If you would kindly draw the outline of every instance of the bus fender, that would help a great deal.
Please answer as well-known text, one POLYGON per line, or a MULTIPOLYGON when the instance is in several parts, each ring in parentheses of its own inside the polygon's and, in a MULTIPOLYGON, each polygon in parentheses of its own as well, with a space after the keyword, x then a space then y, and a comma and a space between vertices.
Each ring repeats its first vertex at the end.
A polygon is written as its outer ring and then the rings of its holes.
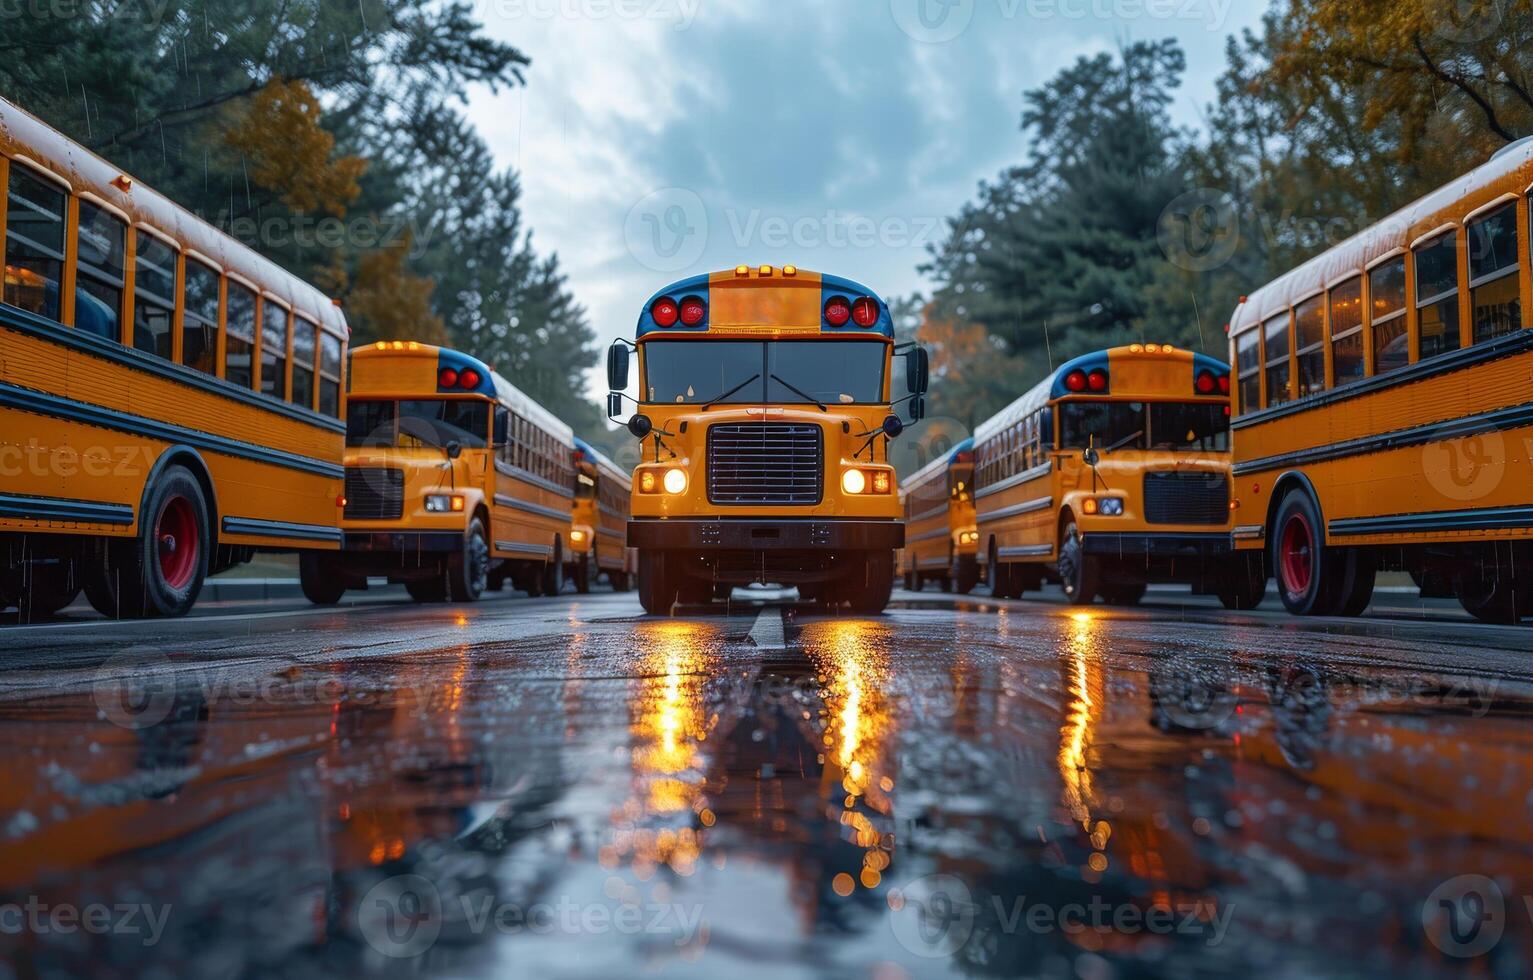
POLYGON ((166 448, 151 467, 142 487, 135 528, 136 529, 147 506, 150 493, 163 472, 172 465, 181 465, 188 469, 201 486, 208 510, 209 524, 209 540, 216 545, 221 537, 221 529, 218 504, 209 470, 203 457, 195 448, 180 444, 175 444, 166 448))
POLYGON ((1279 476, 1273 483, 1267 505, 1264 524, 1265 532, 1264 540, 1270 545, 1275 530, 1273 526, 1282 500, 1289 492, 1296 490, 1306 493, 1311 499, 1322 521, 1321 534, 1325 536, 1324 517, 1324 510, 1318 494, 1308 476, 1301 470, 1290 470, 1279 476))

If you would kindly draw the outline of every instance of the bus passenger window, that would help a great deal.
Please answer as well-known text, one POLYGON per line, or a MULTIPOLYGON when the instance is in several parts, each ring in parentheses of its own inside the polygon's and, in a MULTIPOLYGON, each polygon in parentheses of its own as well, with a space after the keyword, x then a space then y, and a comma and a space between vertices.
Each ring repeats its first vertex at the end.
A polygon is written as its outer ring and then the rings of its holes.
POLYGON ((1341 386, 1363 378, 1365 373, 1362 326, 1362 301, 1361 278, 1355 278, 1331 290, 1329 299, 1332 340, 1332 355, 1335 384, 1341 386))
POLYGON ((1247 413, 1261 409, 1260 391, 1261 377, 1260 346, 1260 329, 1249 329, 1236 340, 1240 399, 1240 410, 1247 413))
POLYGON ((1473 342, 1477 344, 1522 329, 1521 319, 1516 204, 1512 202, 1470 225, 1468 230, 1473 342))
POLYGON ((1420 331, 1420 358, 1424 359, 1439 354, 1458 349, 1460 344, 1458 292, 1457 233, 1450 233, 1419 249, 1415 252, 1417 306, 1420 331))
POLYGON ((63 275, 66 195, 57 186, 33 175, 20 165, 12 163, 9 176, 3 302, 55 321, 60 319, 60 285, 63 275))
POLYGON ((218 273, 204 265, 189 259, 186 264, 185 275, 182 363, 210 375, 216 373, 216 354, 218 323, 220 278, 218 273))
POLYGON ((340 397, 342 362, 342 345, 340 340, 328 334, 320 334, 320 363, 319 406, 320 412, 334 418, 340 418, 340 397))
POLYGON ((133 339, 134 348, 168 360, 172 355, 172 332, 177 254, 172 248, 154 236, 140 230, 136 234, 134 326, 133 339))
POLYGON ((1382 374, 1406 366, 1409 362, 1409 354, 1405 312, 1406 298, 1405 258, 1400 256, 1374 268, 1369 274, 1372 315, 1372 335, 1376 374, 1382 374))
POLYGON ((225 380, 244 388, 253 387, 256 328, 256 298, 253 292, 231 280, 227 287, 225 358, 225 380))
POLYGON ((264 299, 262 322, 262 374, 261 389, 263 393, 284 400, 288 397, 286 374, 289 314, 287 310, 268 299, 264 299))
POLYGON ((291 402, 306 408, 313 408, 314 392, 314 365, 316 350, 317 325, 298 315, 294 321, 292 383, 291 402))
POLYGON ((1267 321, 1263 326, 1265 375, 1268 406, 1276 406, 1291 401, 1291 367, 1289 349, 1290 318, 1286 313, 1267 321))
POLYGON ((78 252, 74 321, 76 328, 110 340, 121 340, 120 329, 125 282, 126 222, 86 200, 79 203, 78 252))
POLYGON ((1317 296, 1298 305, 1295 311, 1298 354, 1298 393, 1300 397, 1320 392, 1325 389, 1324 316, 1323 296, 1317 296))

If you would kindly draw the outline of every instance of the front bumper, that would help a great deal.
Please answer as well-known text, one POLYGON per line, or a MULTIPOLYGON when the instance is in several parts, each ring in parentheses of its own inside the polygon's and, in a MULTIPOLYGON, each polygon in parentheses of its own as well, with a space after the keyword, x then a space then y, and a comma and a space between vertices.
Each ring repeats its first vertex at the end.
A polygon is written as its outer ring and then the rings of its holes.
POLYGON ((628 523, 628 546, 642 549, 733 552, 848 550, 895 550, 905 546, 904 524, 896 520, 749 518, 723 519, 635 519, 628 523))
POLYGON ((1095 556, 1133 560, 1158 559, 1211 559, 1227 557, 1233 552, 1228 532, 1150 534, 1144 533, 1089 532, 1082 537, 1085 553, 1095 556))
POLYGON ((464 536, 461 532, 409 531, 346 531, 343 550, 348 553, 377 554, 390 554, 449 553, 463 550, 464 536))

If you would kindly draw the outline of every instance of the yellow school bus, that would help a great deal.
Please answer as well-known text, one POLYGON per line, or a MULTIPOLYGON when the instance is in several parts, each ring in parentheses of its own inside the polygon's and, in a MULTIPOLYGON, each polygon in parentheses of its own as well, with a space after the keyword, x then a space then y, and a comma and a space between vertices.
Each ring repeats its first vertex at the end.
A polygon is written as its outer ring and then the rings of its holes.
POLYGON ((417 602, 471 602, 509 582, 531 595, 558 594, 563 582, 565 539, 570 530, 573 437, 570 428, 480 361, 457 351, 414 342, 388 341, 357 349, 352 356, 345 457, 344 548, 339 554, 307 554, 300 565, 304 595, 317 604, 337 603, 347 589, 366 589, 369 576, 403 584, 417 602))
POLYGON ((572 576, 578 593, 587 594, 591 585, 602 573, 606 573, 615 592, 624 592, 629 590, 633 563, 626 540, 631 490, 631 477, 604 455, 577 437, 573 456, 575 477, 570 547, 572 576))
POLYGON ((753 581, 796 586, 803 598, 874 614, 884 608, 893 587, 895 551, 904 544, 895 473, 888 457, 888 444, 905 426, 893 409, 908 402, 910 419, 920 419, 927 370, 925 353, 915 346, 896 350, 888 307, 863 285, 790 267, 743 267, 673 283, 648 300, 639 321, 635 345, 620 340, 609 352, 609 415, 619 414, 633 348, 638 352, 639 411, 629 422, 630 431, 643 442, 643 460, 634 472, 629 544, 637 549, 640 601, 650 614, 668 613, 677 603, 701 602, 753 581), (902 364, 905 395, 891 395, 894 365, 902 364))
POLYGON ((329 298, 8 102, 0 99, 0 226, 4 226, 4 282, 0 324, 0 608, 17 603, 25 619, 50 615, 84 591, 95 609, 108 616, 184 614, 194 603, 205 578, 261 549, 335 550, 340 543, 338 499, 342 491, 344 317, 329 298))
POLYGON ((1455 595, 1466 610, 1483 621, 1512 622, 1533 612, 1533 491, 1526 468, 1533 430, 1527 387, 1533 364, 1533 337, 1523 313, 1533 299, 1529 276, 1529 188, 1533 181, 1533 143, 1524 140, 1459 180, 1425 197, 1253 293, 1240 304, 1231 321, 1231 346, 1239 377, 1234 436, 1236 547, 1267 560, 1287 609, 1297 615, 1359 614, 1369 603, 1378 569, 1409 571, 1428 595, 1455 595))
POLYGON ((968 439, 903 482, 901 496, 906 526, 906 545, 902 557, 906 589, 920 591, 928 580, 937 579, 944 591, 969 592, 978 584, 977 546, 978 538, 973 491, 974 458, 973 439, 968 439))
POLYGON ((1099 597, 1113 604, 1135 605, 1151 583, 1184 583, 1205 594, 1217 594, 1228 608, 1249 608, 1259 603, 1267 585, 1255 563, 1236 560, 1230 542, 1229 368, 1214 358, 1165 345, 1138 344, 1088 354, 1068 362, 1024 396, 977 428, 974 483, 980 560, 993 595, 1012 598, 1057 579, 1072 604, 1090 604, 1099 597))

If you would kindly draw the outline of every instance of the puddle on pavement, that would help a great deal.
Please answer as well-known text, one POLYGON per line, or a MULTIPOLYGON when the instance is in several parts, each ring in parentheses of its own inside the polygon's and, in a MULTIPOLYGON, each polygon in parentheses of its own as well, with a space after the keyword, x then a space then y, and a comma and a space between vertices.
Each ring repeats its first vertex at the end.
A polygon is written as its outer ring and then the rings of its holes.
POLYGON ((1532 954, 1527 894, 1533 893, 1533 686, 1511 679, 1337 666, 1322 657, 1142 640, 1129 624, 1094 617, 921 617, 858 621, 789 615, 782 649, 757 649, 751 617, 588 624, 563 637, 297 668, 274 674, 99 670, 91 690, 0 705, 0 958, 19 974, 78 974, 336 972, 599 975, 650 969, 687 974, 1005 975, 1432 974, 1454 971, 1467 951, 1488 974, 1524 972, 1532 954))

